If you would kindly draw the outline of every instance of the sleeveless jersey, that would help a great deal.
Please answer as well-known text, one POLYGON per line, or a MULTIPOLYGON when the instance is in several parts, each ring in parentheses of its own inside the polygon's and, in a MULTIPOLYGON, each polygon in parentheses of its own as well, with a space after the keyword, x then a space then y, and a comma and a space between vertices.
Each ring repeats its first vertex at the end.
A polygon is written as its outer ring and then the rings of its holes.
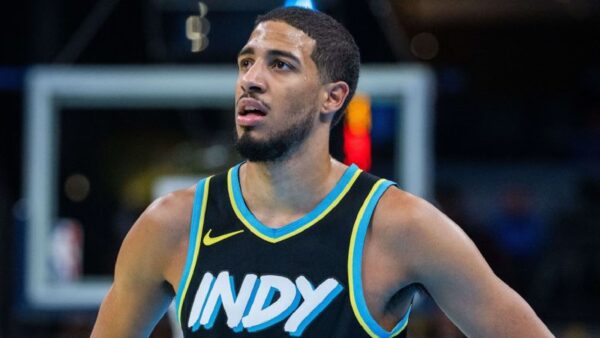
POLYGON ((239 164, 225 173, 201 180, 197 186, 192 215, 188 254, 184 271, 175 299, 178 318, 185 337, 282 337, 291 336, 314 337, 405 337, 410 308, 402 320, 389 332, 377 323, 368 311, 362 287, 361 264, 365 236, 375 207, 381 196, 392 183, 363 172, 354 165, 350 166, 327 196, 310 212, 298 220, 277 229, 266 227, 250 212, 242 196, 239 180, 239 164))

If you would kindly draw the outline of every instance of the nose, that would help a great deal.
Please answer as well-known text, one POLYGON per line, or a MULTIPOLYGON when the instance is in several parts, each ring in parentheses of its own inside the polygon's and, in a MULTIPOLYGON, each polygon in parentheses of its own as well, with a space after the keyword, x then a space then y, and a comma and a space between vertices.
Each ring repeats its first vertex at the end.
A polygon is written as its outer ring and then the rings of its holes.
POLYGON ((248 68, 244 73, 240 74, 241 78, 240 84, 244 92, 249 93, 249 92, 262 93, 266 90, 266 83, 264 77, 264 67, 260 64, 262 63, 257 61, 248 68))

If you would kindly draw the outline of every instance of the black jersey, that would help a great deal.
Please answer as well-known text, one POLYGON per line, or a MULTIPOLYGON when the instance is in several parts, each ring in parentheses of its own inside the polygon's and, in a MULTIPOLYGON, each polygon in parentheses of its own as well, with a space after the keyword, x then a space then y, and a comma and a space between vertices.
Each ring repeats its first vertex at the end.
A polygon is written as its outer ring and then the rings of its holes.
POLYGON ((399 323, 390 331, 385 330, 373 318, 368 311, 363 293, 361 274, 361 262, 365 237, 375 206, 384 192, 392 183, 363 172, 354 165, 349 167, 335 186, 313 210, 298 220, 277 229, 266 227, 250 212, 243 199, 239 181, 239 164, 225 173, 201 180, 197 185, 191 221, 191 234, 185 268, 176 296, 177 314, 185 337, 283 337, 288 336, 321 337, 380 337, 405 336, 410 309, 399 323))

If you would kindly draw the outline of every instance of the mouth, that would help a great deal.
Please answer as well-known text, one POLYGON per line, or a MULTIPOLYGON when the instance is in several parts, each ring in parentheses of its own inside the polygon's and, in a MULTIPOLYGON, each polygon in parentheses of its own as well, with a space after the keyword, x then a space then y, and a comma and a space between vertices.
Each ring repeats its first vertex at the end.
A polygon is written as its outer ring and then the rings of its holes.
POLYGON ((237 113, 237 121, 240 126, 245 127, 253 127, 261 123, 265 116, 267 115, 268 109, 267 105, 258 100, 251 98, 246 97, 238 100, 237 113))
POLYGON ((237 115, 242 116, 253 115, 266 116, 268 110, 267 105, 256 99, 245 97, 246 98, 241 98, 238 102, 237 115))

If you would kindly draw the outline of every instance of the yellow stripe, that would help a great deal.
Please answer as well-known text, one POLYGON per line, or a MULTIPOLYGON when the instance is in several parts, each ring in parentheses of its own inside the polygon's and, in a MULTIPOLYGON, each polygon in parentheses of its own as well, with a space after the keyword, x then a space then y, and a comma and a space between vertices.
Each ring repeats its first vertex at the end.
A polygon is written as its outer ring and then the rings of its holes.
MULTIPOLYGON (((397 331, 399 332, 397 332, 390 337, 395 337, 403 331, 404 331, 404 330, 408 324, 408 319, 403 326, 397 331)), ((412 307, 412 303, 409 308, 410 310, 412 307)))
POLYGON ((228 189, 230 201, 234 211, 239 220, 254 234, 265 241, 272 243, 276 243, 284 240, 304 231, 319 221, 329 213, 342 199, 353 185, 360 174, 363 170, 358 169, 353 175, 351 179, 334 201, 314 219, 303 226, 288 234, 277 238, 273 238, 265 235, 253 227, 249 221, 245 218, 239 209, 233 194, 232 181, 232 175, 233 169, 230 169, 228 173, 228 189))
POLYGON ((353 229, 350 242, 350 246, 348 258, 348 274, 350 299, 352 308, 356 318, 367 334, 372 337, 376 338, 378 337, 368 326, 362 317, 360 313, 356 304, 354 288, 355 288, 353 277, 353 268, 354 250, 356 239, 357 233, 359 226, 360 221, 363 217, 366 208, 373 195, 380 185, 386 181, 381 178, 372 188, 370 192, 360 208, 358 215, 354 223, 353 229))
MULTIPOLYGON (((204 184, 204 188, 202 200, 202 204, 200 213, 198 230, 196 236, 194 240, 195 246, 193 258, 192 262, 186 282, 181 296, 181 299, 178 310, 178 317, 181 321, 181 314, 182 308, 186 295, 189 285, 191 281, 196 264, 200 248, 206 208, 208 192, 209 192, 209 184, 212 176, 207 178, 204 184)), ((192 240, 190 237, 190 241, 192 240)))

